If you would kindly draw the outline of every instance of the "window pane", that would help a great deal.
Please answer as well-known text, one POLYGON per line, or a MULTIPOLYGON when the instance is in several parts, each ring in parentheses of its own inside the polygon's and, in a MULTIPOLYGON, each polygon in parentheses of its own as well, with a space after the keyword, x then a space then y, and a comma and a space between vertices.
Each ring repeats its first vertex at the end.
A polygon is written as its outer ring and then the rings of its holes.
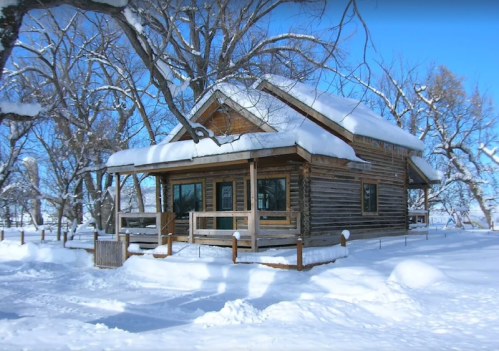
POLYGON ((203 209, 203 200, 202 187, 202 183, 196 183, 195 186, 196 190, 195 195, 195 206, 193 209, 196 211, 202 211, 203 209))
POLYGON ((174 211, 176 214, 178 219, 184 219, 188 218, 188 212, 195 211, 202 211, 203 205, 202 183, 197 183, 193 184, 188 184, 174 185, 173 189, 174 211))
MULTIPOLYGON (((259 179, 257 182, 257 208, 262 211, 286 211, 286 198, 287 194, 286 189, 286 178, 272 178, 270 179, 259 179)), ((246 199, 247 203, 247 209, 251 211, 251 205, 250 182, 248 179, 246 183, 247 197, 246 199)), ((277 219, 281 220, 285 218, 281 217, 267 217, 261 219, 277 219)))
POLYGON ((373 212, 377 212, 377 185, 373 184, 371 184, 371 211, 373 212))
POLYGON ((181 208, 180 201, 180 185, 174 185, 173 188, 173 194, 174 192, 173 199, 173 208, 174 212, 177 214, 177 218, 180 214, 180 206, 181 208))
POLYGON ((279 179, 277 180, 278 190, 276 201, 277 202, 276 209, 276 210, 281 211, 285 211, 286 209, 286 179, 282 178, 284 179, 279 179))
POLYGON ((377 212, 377 186, 376 184, 372 184, 364 183, 363 186, 363 199, 364 203, 363 210, 365 212, 377 212))

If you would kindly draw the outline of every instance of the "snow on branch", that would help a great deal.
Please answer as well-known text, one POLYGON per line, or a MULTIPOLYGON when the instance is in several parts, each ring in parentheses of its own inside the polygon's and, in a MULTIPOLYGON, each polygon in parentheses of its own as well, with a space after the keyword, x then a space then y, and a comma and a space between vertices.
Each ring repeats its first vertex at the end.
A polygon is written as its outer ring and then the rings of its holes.
POLYGON ((495 163, 498 165, 499 165, 499 157, 497 154, 496 156, 497 147, 492 148, 494 149, 488 149, 482 142, 479 146, 479 150, 480 150, 495 163))
POLYGON ((7 119, 20 122, 32 120, 35 117, 42 111, 41 105, 37 103, 14 103, 10 102, 0 101, 0 121, 7 119))

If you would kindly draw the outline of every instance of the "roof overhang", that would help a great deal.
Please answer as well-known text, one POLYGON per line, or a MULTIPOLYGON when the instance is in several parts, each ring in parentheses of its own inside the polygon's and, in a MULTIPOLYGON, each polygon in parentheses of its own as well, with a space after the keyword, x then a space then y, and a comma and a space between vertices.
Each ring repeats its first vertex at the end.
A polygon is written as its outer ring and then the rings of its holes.
POLYGON ((247 163, 249 159, 257 159, 296 154, 305 162, 316 164, 328 164, 344 166, 348 168, 356 169, 369 170, 372 165, 368 162, 360 162, 319 155, 312 155, 299 145, 285 147, 245 151, 198 157, 188 160, 139 165, 127 165, 110 167, 106 168, 109 173, 132 174, 137 173, 155 173, 175 171, 200 169, 217 166, 227 166, 247 163))
POLYGON ((408 172, 409 178, 408 189, 422 189, 431 185, 438 184, 440 183, 440 180, 433 179, 429 179, 427 175, 408 157, 408 172))

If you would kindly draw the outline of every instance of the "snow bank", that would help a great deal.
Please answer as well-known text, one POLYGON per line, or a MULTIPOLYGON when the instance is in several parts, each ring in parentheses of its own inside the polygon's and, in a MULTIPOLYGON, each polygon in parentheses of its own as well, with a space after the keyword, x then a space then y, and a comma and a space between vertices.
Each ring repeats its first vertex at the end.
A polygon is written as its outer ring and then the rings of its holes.
POLYGON ((29 242, 22 246, 11 241, 7 240, 0 242, 0 259, 5 260, 33 261, 54 263, 63 264, 69 264, 75 266, 83 266, 88 267, 93 266, 93 261, 92 256, 85 251, 81 250, 71 250, 60 247, 56 247, 40 244, 36 244, 29 242))
POLYGON ((70 240, 68 241, 67 241, 65 246, 66 248, 79 249, 92 249, 94 248, 94 244, 93 240, 70 240))
MULTIPOLYGON (((257 253, 250 252, 238 254, 237 261, 239 263, 261 263, 274 264, 297 265, 297 253, 296 249, 278 250, 272 250, 274 249, 261 252, 255 252, 257 253)), ((326 247, 303 248, 303 265, 316 264, 335 261, 340 258, 348 257, 348 248, 337 245, 336 246, 326 247)))
POLYGON ((406 260, 399 263, 394 269, 388 279, 388 281, 393 281, 414 289, 422 289, 447 279, 447 276, 439 269, 426 263, 416 260, 406 260))
POLYGON ((209 312, 194 320, 194 324, 205 324, 209 326, 214 325, 239 324, 262 322, 263 318, 261 312, 249 303, 241 299, 238 299, 233 301, 227 301, 222 309, 216 312, 209 312))

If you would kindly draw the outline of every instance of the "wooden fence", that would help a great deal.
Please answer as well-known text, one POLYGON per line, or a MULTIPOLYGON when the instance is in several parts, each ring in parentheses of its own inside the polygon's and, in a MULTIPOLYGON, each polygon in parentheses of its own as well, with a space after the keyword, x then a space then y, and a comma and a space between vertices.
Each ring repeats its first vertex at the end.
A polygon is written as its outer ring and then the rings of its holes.
POLYGON ((110 268, 121 267, 126 259, 126 243, 123 241, 112 241, 96 240, 95 245, 94 260, 95 266, 102 268, 110 268))

